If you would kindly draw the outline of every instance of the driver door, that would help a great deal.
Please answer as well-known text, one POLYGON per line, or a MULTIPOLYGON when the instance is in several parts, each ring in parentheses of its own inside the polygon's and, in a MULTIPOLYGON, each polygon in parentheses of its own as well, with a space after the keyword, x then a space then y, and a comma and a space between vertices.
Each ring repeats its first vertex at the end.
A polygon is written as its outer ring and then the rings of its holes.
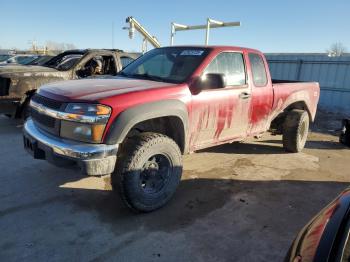
POLYGON ((226 81, 226 87, 219 89, 212 89, 204 90, 192 96, 192 108, 190 145, 192 150, 195 150, 230 140, 239 140, 247 135, 249 120, 250 94, 250 88, 247 81, 247 78, 244 54, 240 52, 222 52, 215 57, 203 72, 202 76, 209 73, 213 73, 224 74, 226 81))

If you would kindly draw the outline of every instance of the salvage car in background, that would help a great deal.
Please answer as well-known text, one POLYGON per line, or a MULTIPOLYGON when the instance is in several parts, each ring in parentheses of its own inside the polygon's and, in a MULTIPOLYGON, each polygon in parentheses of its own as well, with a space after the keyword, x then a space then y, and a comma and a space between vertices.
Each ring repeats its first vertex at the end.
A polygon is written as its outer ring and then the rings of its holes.
POLYGON ((25 70, 29 70, 28 66, 43 66, 51 60, 54 56, 44 55, 39 55, 38 57, 33 60, 32 60, 25 64, 11 64, 1 65, 0 68, 0 73, 3 72, 13 72, 18 71, 25 70))
POLYGON ((0 66, 5 66, 14 64, 25 65, 26 65, 37 59, 40 56, 38 55, 29 55, 24 54, 20 55, 15 55, 0 63, 0 66))
POLYGON ((0 114, 6 114, 13 117, 27 117, 27 107, 30 98, 39 86, 48 83, 63 80, 75 79, 105 75, 114 75, 121 70, 125 64, 137 58, 140 54, 130 53, 126 53, 120 50, 90 49, 84 50, 73 50, 62 53, 51 59, 41 66, 37 66, 25 67, 21 66, 5 68, 0 68, 0 114))
POLYGON ((350 261, 350 190, 350 188, 342 192, 333 202, 332 202, 316 216, 303 228, 294 241, 289 251, 285 260, 287 262, 346 262, 350 261))
POLYGON ((12 55, 6 54, 0 54, 0 62, 2 62, 7 60, 12 57, 12 55))
POLYGON ((40 65, 38 66, 44 65, 55 56, 46 55, 42 55, 38 57, 29 63, 25 65, 28 65, 26 66, 35 65, 40 65))
POLYGON ((256 50, 245 48, 221 46, 183 46, 153 49, 128 66, 116 77, 107 77, 103 79, 87 79, 46 84, 40 88, 30 101, 31 114, 24 126, 24 146, 37 159, 45 159, 56 164, 78 164, 87 175, 104 175, 111 174, 113 189, 118 189, 125 203, 134 210, 145 212, 153 211, 168 202, 176 190, 182 176, 182 155, 201 149, 221 144, 242 141, 248 137, 258 136, 269 130, 274 133, 283 135, 283 146, 287 152, 299 152, 303 149, 308 136, 309 124, 315 117, 320 92, 318 83, 308 82, 275 81, 270 78, 268 66, 264 55, 256 50))

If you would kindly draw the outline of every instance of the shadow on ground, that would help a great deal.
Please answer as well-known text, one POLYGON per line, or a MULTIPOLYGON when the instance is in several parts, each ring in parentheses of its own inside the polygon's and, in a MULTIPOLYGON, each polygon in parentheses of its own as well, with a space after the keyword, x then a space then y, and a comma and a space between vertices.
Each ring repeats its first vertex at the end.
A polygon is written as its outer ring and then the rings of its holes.
MULTIPOLYGON (((337 141, 321 140, 310 140, 306 142, 305 148, 310 149, 330 149, 335 150, 346 149, 348 148, 337 141)), ((257 142, 261 143, 268 144, 273 144, 282 146, 282 141, 280 140, 264 140, 260 141, 257 142)), ((266 147, 266 145, 260 145, 259 148, 261 147, 262 148, 266 147)), ((268 146, 271 147, 277 148, 276 146, 268 146)))
MULTIPOLYGON (((300 215, 306 217, 310 216, 310 208, 305 205, 311 202, 322 202, 319 204, 315 204, 312 209, 316 211, 334 197, 349 184, 345 183, 329 182, 287 181, 252 181, 209 179, 198 179, 182 181, 178 189, 174 198, 164 207, 153 213, 141 214, 136 214, 128 210, 121 202, 118 194, 110 191, 91 190, 73 189, 75 197, 71 201, 75 208, 72 212, 84 211, 97 212, 102 223, 118 224, 118 229, 123 222, 123 229, 128 230, 127 226, 135 217, 142 218, 142 222, 137 226, 142 226, 151 231, 166 231, 170 232, 191 224, 203 218, 210 213, 220 209, 229 202, 234 201, 230 204, 234 206, 237 212, 240 208, 251 209, 262 218, 265 217, 266 221, 275 222, 277 228, 284 228, 289 225, 282 224, 292 217, 292 210, 296 211, 300 215), (283 213, 287 217, 274 216, 277 209, 279 214, 283 213), (320 195, 321 191, 323 196, 320 195)), ((134 228, 135 224, 130 226, 134 228)))
MULTIPOLYGON (((0 143, 1 167, 0 182, 0 260, 4 261, 91 260, 149 261, 195 261, 282 261, 288 248, 298 231, 321 209, 347 187, 348 183, 334 182, 331 177, 324 176, 321 181, 284 180, 280 181, 251 181, 221 178, 224 167, 220 167, 201 173, 194 170, 184 172, 184 176, 174 197, 166 206, 154 212, 145 214, 136 214, 129 211, 122 203, 117 193, 104 189, 109 186, 95 186, 100 183, 108 185, 109 179, 89 178, 82 175, 76 170, 59 169, 42 161, 35 161, 23 151, 21 133, 21 128, 2 119, 0 133, 3 139, 0 143), (206 178, 209 174, 213 179, 206 178)), ((206 152, 248 155, 242 157, 250 159, 251 154, 285 154, 278 139, 268 139, 260 142, 227 144, 200 151, 197 155, 206 152)), ((307 149, 340 149, 339 145, 329 141, 316 140, 307 143, 307 149)), ((306 176, 295 176, 301 179, 306 176)))
MULTIPOLYGON (((236 142, 230 144, 226 144, 220 145, 197 151, 197 153, 216 153, 233 154, 231 153, 238 154, 244 154, 248 155, 253 154, 285 154, 286 152, 281 147, 273 145, 261 144, 262 143, 265 143, 265 141, 261 141, 260 145, 259 143, 255 143, 245 142, 244 143, 236 142)), ((281 142, 276 140, 276 144, 281 142)))

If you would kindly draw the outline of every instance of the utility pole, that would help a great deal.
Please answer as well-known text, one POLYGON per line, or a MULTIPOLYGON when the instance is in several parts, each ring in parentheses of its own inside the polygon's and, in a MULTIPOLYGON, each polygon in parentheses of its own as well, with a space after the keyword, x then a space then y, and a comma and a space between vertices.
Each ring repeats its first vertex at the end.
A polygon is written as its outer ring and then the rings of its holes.
POLYGON ((112 22, 112 49, 114 49, 114 22, 112 22))

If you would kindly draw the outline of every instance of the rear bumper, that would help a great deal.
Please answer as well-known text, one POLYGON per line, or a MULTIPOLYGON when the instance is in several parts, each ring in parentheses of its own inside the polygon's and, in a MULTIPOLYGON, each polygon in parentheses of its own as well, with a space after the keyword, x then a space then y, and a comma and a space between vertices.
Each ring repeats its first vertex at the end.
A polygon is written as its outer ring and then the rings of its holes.
POLYGON ((118 151, 118 145, 94 144, 82 143, 60 138, 47 133, 36 127, 32 120, 28 119, 24 125, 23 135, 24 137, 24 148, 36 159, 44 159, 58 166, 68 166, 74 164, 78 164, 81 168, 83 172, 89 175, 104 175, 112 173, 115 167, 117 151, 118 151))

